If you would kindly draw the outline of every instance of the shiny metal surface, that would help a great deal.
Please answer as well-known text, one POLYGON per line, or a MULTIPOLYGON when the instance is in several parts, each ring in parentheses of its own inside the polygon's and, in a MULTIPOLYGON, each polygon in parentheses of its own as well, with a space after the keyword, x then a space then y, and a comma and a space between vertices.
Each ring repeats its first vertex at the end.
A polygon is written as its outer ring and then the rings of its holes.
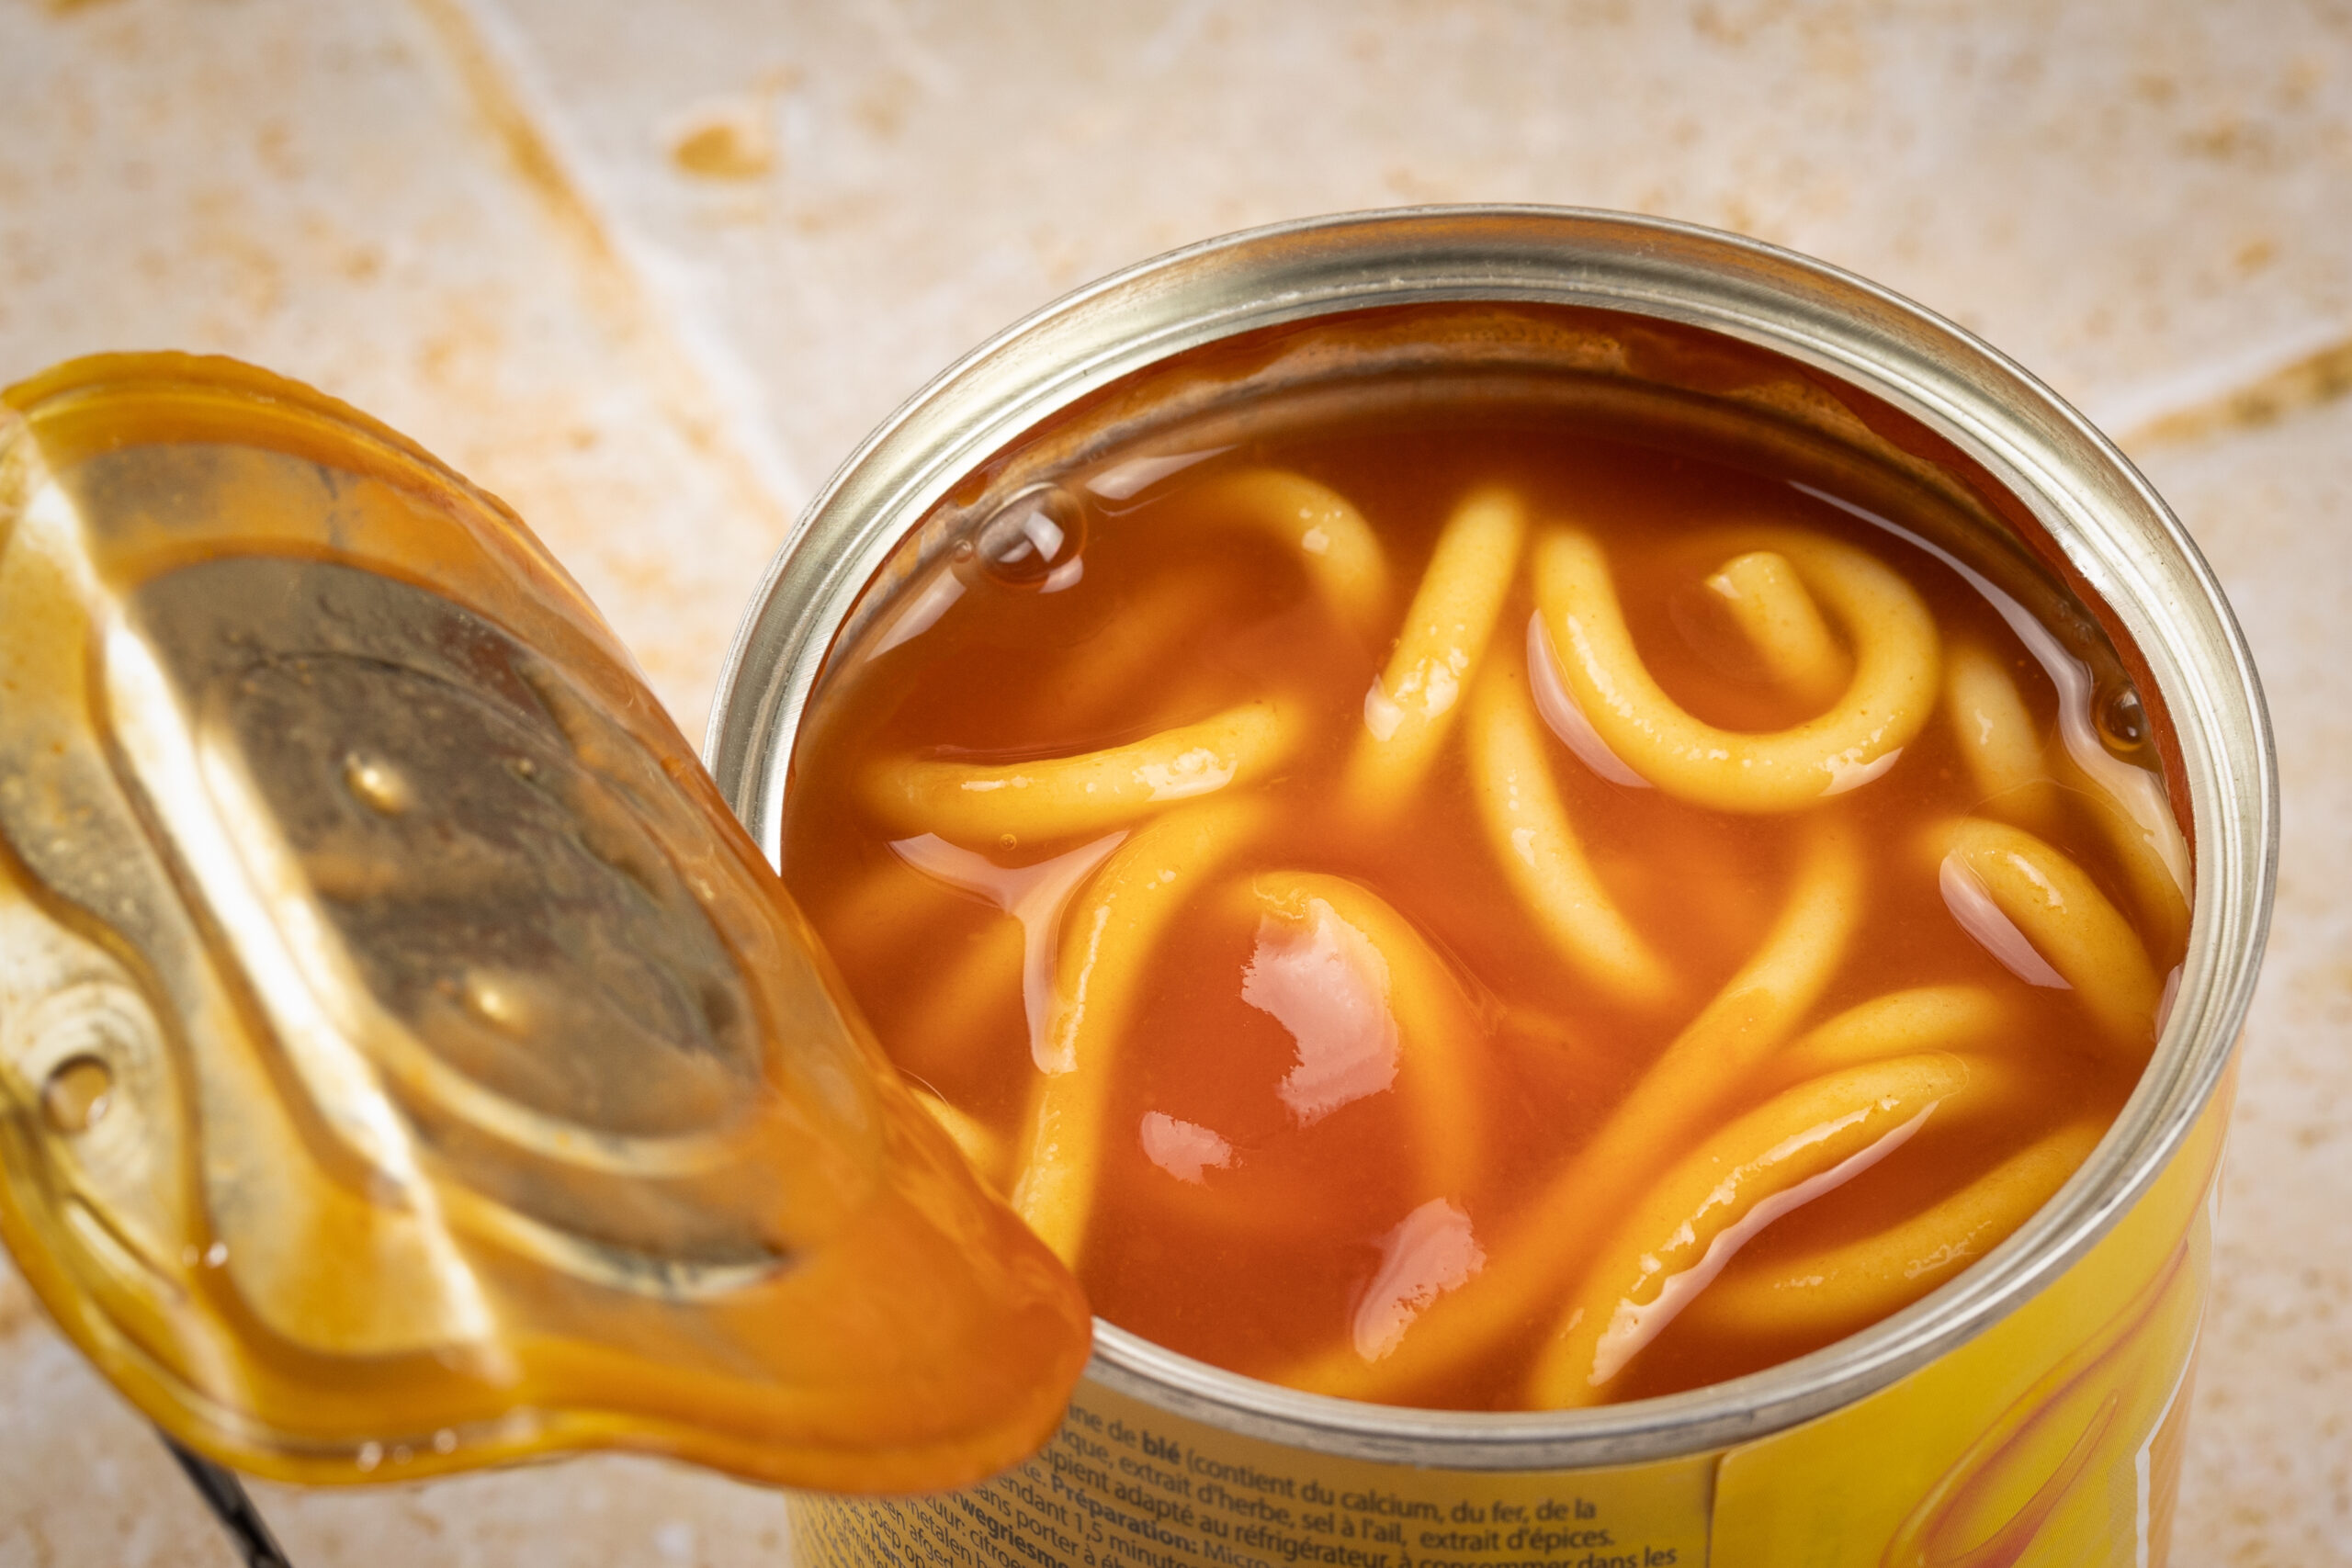
POLYGON ((774 860, 793 735, 838 629, 899 539, 970 470, 1048 415, 1165 356, 1254 329, 1375 306, 1452 300, 1534 301, 1607 308, 1706 328, 1788 355, 1895 406, 1951 443, 2018 500, 2140 652, 2176 728, 2198 868, 2191 946, 2164 1038, 2143 1084, 2090 1164, 2018 1235, 1952 1285, 1858 1337, 1756 1376, 1674 1397, 1566 1415, 1469 1415, 1398 1411, 1295 1393, 1206 1367, 1099 1323, 1093 1377, 1147 1400, 1234 1429, 1323 1451, 1465 1467, 1553 1468, 1628 1461, 1711 1447, 1793 1424, 1884 1385, 1996 1320, 2087 1249, 2143 1192, 2211 1095, 2230 1058, 2257 975, 2276 874, 2277 777, 2263 695, 2243 637, 2207 566, 2175 518, 2114 446, 2027 373, 1964 332, 1865 281, 1773 247, 1681 224, 1553 208, 1458 208, 1343 216, 1261 229, 1173 253, 1080 289, 992 340, 941 376, 884 423, 825 487, 757 593, 726 665, 706 752, 720 789, 774 860))
POLYGON ((587 1448, 651 1450, 772 1483, 854 1489, 958 1484, 1026 1452, 1050 1427, 1084 1351, 1076 1287, 958 1163, 837 998, 806 928, 608 631, 519 520, 401 439, 307 389, 228 360, 107 356, 56 369, 0 401, 0 1236, 59 1323, 137 1406, 204 1455, 276 1478, 335 1483, 412 1477, 587 1448))

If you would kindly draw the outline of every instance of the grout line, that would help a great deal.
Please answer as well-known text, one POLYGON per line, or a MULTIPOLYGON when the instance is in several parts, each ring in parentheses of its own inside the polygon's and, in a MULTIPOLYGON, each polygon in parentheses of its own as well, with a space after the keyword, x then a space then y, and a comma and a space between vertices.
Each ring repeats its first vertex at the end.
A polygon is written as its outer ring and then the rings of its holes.
POLYGON ((758 384, 716 342, 694 330, 690 317, 656 286, 654 269, 630 252, 623 229, 594 199, 578 158, 568 156, 556 131, 560 120, 549 94, 535 88, 526 49, 491 8, 492 0, 414 0, 488 129, 505 151, 516 174, 579 252, 593 302, 650 377, 654 399, 691 450, 715 461, 745 514, 757 519, 777 547, 790 536, 797 504, 809 491, 763 423, 758 384))
POLYGON ((2295 413, 2352 395, 2352 334, 2344 334, 2250 374, 2227 380, 2218 389, 2143 414, 2117 437, 2119 444, 2128 448, 2193 442, 2227 432, 2253 430, 2271 425, 2295 413))

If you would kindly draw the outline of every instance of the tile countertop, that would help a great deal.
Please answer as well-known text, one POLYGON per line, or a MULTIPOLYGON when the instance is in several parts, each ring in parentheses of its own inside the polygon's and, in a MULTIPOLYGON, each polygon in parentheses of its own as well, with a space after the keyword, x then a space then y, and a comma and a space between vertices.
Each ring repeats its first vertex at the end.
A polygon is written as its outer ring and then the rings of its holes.
MULTIPOLYGON (((2231 592, 2269 683, 2287 800, 2277 931, 2249 1037, 2175 1553, 2177 1563, 2317 1566, 2352 1554, 2352 28, 2342 3, 1614 4, 1044 5, 632 6, 618 0, 0 0, 0 380, 95 349, 169 346, 231 352, 306 378, 387 419, 518 505, 603 605, 689 734, 700 734, 720 657, 750 583, 822 474, 902 397, 983 335, 1085 278, 1184 241, 1295 214, 1428 200, 1534 200, 1633 209, 1741 231, 1840 263, 1957 318, 2030 366, 2124 442, 2188 522, 2231 592)), ((780 1514, 772 1496, 651 1461, 603 1459, 356 1495, 255 1489, 298 1563, 726 1563, 775 1561, 780 1514)), ((13 1275, 0 1280, 0 1565, 227 1564, 230 1553, 146 1430, 49 1329, 13 1275)))

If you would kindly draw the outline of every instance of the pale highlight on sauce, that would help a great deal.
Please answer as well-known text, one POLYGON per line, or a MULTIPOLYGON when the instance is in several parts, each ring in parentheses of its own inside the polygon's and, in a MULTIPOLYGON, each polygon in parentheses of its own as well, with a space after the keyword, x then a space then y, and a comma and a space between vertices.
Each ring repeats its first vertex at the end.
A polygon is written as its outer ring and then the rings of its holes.
POLYGON ((1926 539, 1936 531, 1780 476, 1578 429, 1570 414, 1510 408, 1114 457, 1062 484, 1086 570, 1050 592, 954 559, 911 584, 873 637, 811 708, 786 818, 786 873, 883 1043, 1114 1324, 1211 1363, 1317 1393, 1442 1408, 1541 1408, 1642 1398, 1746 1373, 1828 1344, 1913 1303, 1999 1245, 2077 1168, 2145 1066, 2186 932, 2187 859, 2151 750, 2107 747, 2089 710, 2112 694, 2009 593, 1926 539))

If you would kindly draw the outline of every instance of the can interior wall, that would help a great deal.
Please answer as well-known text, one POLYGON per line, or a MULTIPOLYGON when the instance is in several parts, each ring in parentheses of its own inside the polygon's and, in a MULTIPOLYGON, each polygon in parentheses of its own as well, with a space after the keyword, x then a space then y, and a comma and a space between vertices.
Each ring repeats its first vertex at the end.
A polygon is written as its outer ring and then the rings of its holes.
MULTIPOLYGON (((2274 874, 2277 787, 2267 720, 2251 660, 2216 583, 2176 520, 2114 447, 2027 374, 1962 332, 1860 279, 1767 246, 1678 224, 1554 209, 1437 209, 1311 220, 1216 241, 1148 263, 1074 294, 982 346, 917 395, 858 450, 816 501, 763 582, 728 660, 707 752, 721 791, 775 860, 794 734, 828 656, 888 593, 876 578, 919 523, 916 570, 1052 465, 1180 422, 1216 422, 1269 389, 1449 372, 1577 371, 1607 397, 1681 398, 1690 418, 1798 431, 1938 495, 1961 524, 1939 544, 2009 586, 2058 577, 2097 612, 2169 739, 2165 762, 2197 863, 2190 944, 2161 1042, 2139 1089, 2089 1164, 2008 1243, 1934 1295, 1863 1334, 1762 1373, 1668 1398, 1561 1414, 1405 1411, 1297 1393, 1206 1367, 1098 1322, 1097 1351, 1073 1419, 1139 1428, 1146 1412, 1193 1433, 1369 1464, 1543 1475, 1616 1467, 1620 1509, 1708 1507, 1733 1446, 1867 1403, 2012 1320, 2044 1309, 2095 1248, 2111 1255, 2155 1208, 2198 1231, 2223 1115, 2223 1077, 2257 970, 2274 874), (1749 347, 1804 373, 1728 397, 1691 397, 1712 372, 1627 348, 1626 321, 1749 347), (1171 381, 1137 374, 1220 344, 1251 345, 1211 374, 1171 381), (1316 326, 1419 307, 1419 322, 1387 335, 1318 336, 1316 326)), ((888 1560, 871 1528, 812 1517, 806 1546, 818 1560, 888 1560)), ((2201 1303, 2203 1243, 2182 1234, 2135 1269, 2167 1280, 2190 1265, 2201 1303)), ((1708 1552, 1662 1527, 1641 1537, 1653 1561, 1701 1562, 1708 1552)), ((2140 1452, 2138 1551, 2147 1551, 2148 1452, 2140 1452)), ((2104 1312, 2148 1311, 2137 1277, 2104 1312)), ((2064 631, 2066 594, 2052 591, 2032 605, 2064 631)), ((1504 1509, 1569 1506, 1544 1489, 1504 1509)), ((1572 1525, 1542 1536, 1575 1562, 1572 1525)))

